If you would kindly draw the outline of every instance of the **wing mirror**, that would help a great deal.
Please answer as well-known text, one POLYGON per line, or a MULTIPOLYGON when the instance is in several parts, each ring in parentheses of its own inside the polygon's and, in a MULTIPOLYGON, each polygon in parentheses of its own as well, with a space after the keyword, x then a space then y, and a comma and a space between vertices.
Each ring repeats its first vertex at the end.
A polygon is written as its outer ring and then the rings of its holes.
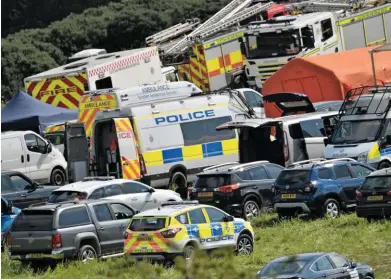
POLYGON ((12 214, 13 212, 13 203, 10 201, 8 201, 7 210, 7 214, 12 214))
POLYGON ((234 217, 232 216, 225 216, 224 218, 224 222, 230 222, 234 221, 234 217))
POLYGON ((48 154, 52 152, 52 146, 50 142, 48 144, 47 142, 46 149, 46 153, 48 154))
POLYGON ((351 268, 356 268, 357 267, 357 263, 355 262, 351 262, 351 268))
POLYGON ((151 193, 155 192, 155 191, 153 188, 149 188, 148 192, 151 193))

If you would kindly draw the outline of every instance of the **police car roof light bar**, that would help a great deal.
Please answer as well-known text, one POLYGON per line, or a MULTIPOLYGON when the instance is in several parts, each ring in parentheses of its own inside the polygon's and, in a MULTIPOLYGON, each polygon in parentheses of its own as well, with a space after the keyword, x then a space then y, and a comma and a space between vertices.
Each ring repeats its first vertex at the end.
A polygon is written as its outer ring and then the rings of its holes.
POLYGON ((117 179, 113 176, 97 176, 95 177, 86 177, 82 180, 83 182, 92 181, 105 181, 117 179))
POLYGON ((199 201, 195 200, 193 201, 176 201, 168 202, 161 204, 162 207, 166 206, 181 205, 199 205, 199 201))
POLYGON ((231 165, 236 165, 240 163, 236 162, 226 162, 228 163, 224 163, 222 164, 216 165, 203 169, 204 172, 212 170, 216 170, 217 168, 231 165))

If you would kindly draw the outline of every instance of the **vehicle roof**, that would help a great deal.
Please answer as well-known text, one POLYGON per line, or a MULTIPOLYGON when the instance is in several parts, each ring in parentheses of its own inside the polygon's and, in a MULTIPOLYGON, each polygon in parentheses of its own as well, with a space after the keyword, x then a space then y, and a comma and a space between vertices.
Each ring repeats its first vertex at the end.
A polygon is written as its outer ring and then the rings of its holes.
POLYGON ((304 164, 298 164, 294 166, 289 166, 284 170, 301 169, 314 169, 328 167, 342 165, 350 164, 351 163, 355 163, 359 164, 359 162, 355 161, 347 161, 340 160, 342 161, 326 161, 322 162, 322 161, 306 163, 304 164))
POLYGON ((212 207, 208 205, 194 204, 196 205, 186 204, 179 204, 177 205, 171 205, 163 206, 156 208, 144 211, 135 215, 134 218, 141 217, 158 217, 160 216, 165 217, 169 217, 176 213, 182 212, 182 211, 195 209, 203 207, 212 207))
POLYGON ((242 171, 243 169, 254 168, 252 167, 262 166, 266 164, 270 164, 275 165, 275 164, 265 161, 263 162, 259 162, 247 163, 243 164, 239 163, 230 165, 222 166, 216 166, 216 168, 212 168, 215 166, 208 167, 210 168, 209 170, 205 170, 197 174, 197 176, 212 175, 218 175, 216 174, 225 175, 234 174, 234 173, 242 171))
POLYGON ((98 188, 110 185, 117 184, 121 184, 127 182, 133 182, 133 180, 123 179, 111 179, 113 180, 99 181, 101 180, 85 181, 81 181, 65 185, 55 190, 54 191, 54 192, 61 191, 76 191, 91 192, 98 188))
POLYGON ((391 168, 387 168, 383 169, 377 170, 368 175, 367 177, 384 176, 391 176, 391 168))
POLYGON ((305 253, 294 255, 280 257, 273 260, 269 263, 278 262, 285 262, 289 260, 293 260, 291 259, 294 258, 294 260, 309 260, 316 259, 325 255, 334 254, 336 254, 332 252, 315 252, 311 253, 305 253))
POLYGON ((2 137, 5 136, 16 136, 21 134, 23 135, 27 133, 32 133, 36 134, 35 132, 30 130, 25 130, 27 131, 11 131, 1 132, 2 137))
POLYGON ((336 111, 330 111, 328 112, 317 112, 302 114, 292 115, 280 117, 275 119, 277 121, 282 121, 287 124, 295 123, 295 122, 308 119, 315 119, 320 117, 336 115, 339 113, 336 111))
POLYGON ((106 202, 113 203, 122 203, 123 205, 123 201, 118 200, 106 199, 100 199, 96 200, 90 200, 70 201, 66 201, 58 203, 49 203, 35 206, 33 205, 24 209, 29 210, 53 210, 57 208, 61 205, 62 207, 60 208, 64 209, 64 207, 70 207, 95 203, 102 203, 106 202))
POLYGON ((112 61, 116 59, 137 53, 137 52, 145 50, 145 48, 139 48, 135 49, 110 53, 107 53, 89 57, 75 61, 75 62, 70 63, 36 74, 28 77, 24 80, 29 80, 41 78, 49 76, 64 75, 71 73, 79 72, 84 71, 84 68, 97 66, 98 65, 112 61), (67 67, 71 66, 74 65, 71 69, 64 69, 67 67))

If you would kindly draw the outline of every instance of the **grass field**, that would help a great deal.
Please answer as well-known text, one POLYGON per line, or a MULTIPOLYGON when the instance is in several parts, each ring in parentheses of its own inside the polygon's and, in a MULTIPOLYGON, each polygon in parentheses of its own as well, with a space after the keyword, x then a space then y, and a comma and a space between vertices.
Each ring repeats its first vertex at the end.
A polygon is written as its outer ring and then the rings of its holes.
POLYGON ((375 278, 391 278, 391 222, 384 222, 370 223, 351 214, 343 216, 334 220, 324 220, 306 221, 298 219, 290 221, 278 222, 274 216, 267 216, 255 219, 253 222, 256 232, 255 250, 253 255, 248 257, 241 257, 225 252, 217 252, 210 257, 199 255, 191 267, 186 267, 181 261, 173 268, 166 269, 161 266, 142 262, 136 264, 124 258, 120 258, 85 264, 75 262, 59 266, 53 271, 49 270, 39 274, 34 274, 31 270, 20 266, 18 262, 10 261, 4 253, 1 262, 2 278, 168 278, 253 278, 258 270, 268 262, 276 257, 306 252, 323 251, 333 251, 341 254, 355 261, 367 263, 375 269, 375 278))

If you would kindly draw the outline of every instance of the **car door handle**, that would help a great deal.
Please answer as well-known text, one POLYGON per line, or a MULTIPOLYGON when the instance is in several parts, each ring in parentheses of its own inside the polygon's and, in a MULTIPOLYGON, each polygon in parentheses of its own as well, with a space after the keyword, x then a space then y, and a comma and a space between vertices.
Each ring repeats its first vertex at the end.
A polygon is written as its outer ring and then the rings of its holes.
POLYGON ((26 194, 20 194, 21 197, 26 197, 26 194))
POLYGON ((130 199, 133 201, 137 201, 139 199, 135 198, 130 199))
POLYGON ((100 227, 99 231, 100 229, 100 231, 104 231, 104 227, 100 227))
POLYGON ((21 155, 21 162, 24 163, 24 157, 25 156, 21 155))
POLYGON ((126 227, 124 225, 120 225, 120 229, 124 229, 126 227))
POLYGON ((153 200, 148 200, 145 202, 153 202, 153 200))
POLYGON ((27 158, 27 162, 31 161, 30 160, 30 157, 28 153, 27 158))

